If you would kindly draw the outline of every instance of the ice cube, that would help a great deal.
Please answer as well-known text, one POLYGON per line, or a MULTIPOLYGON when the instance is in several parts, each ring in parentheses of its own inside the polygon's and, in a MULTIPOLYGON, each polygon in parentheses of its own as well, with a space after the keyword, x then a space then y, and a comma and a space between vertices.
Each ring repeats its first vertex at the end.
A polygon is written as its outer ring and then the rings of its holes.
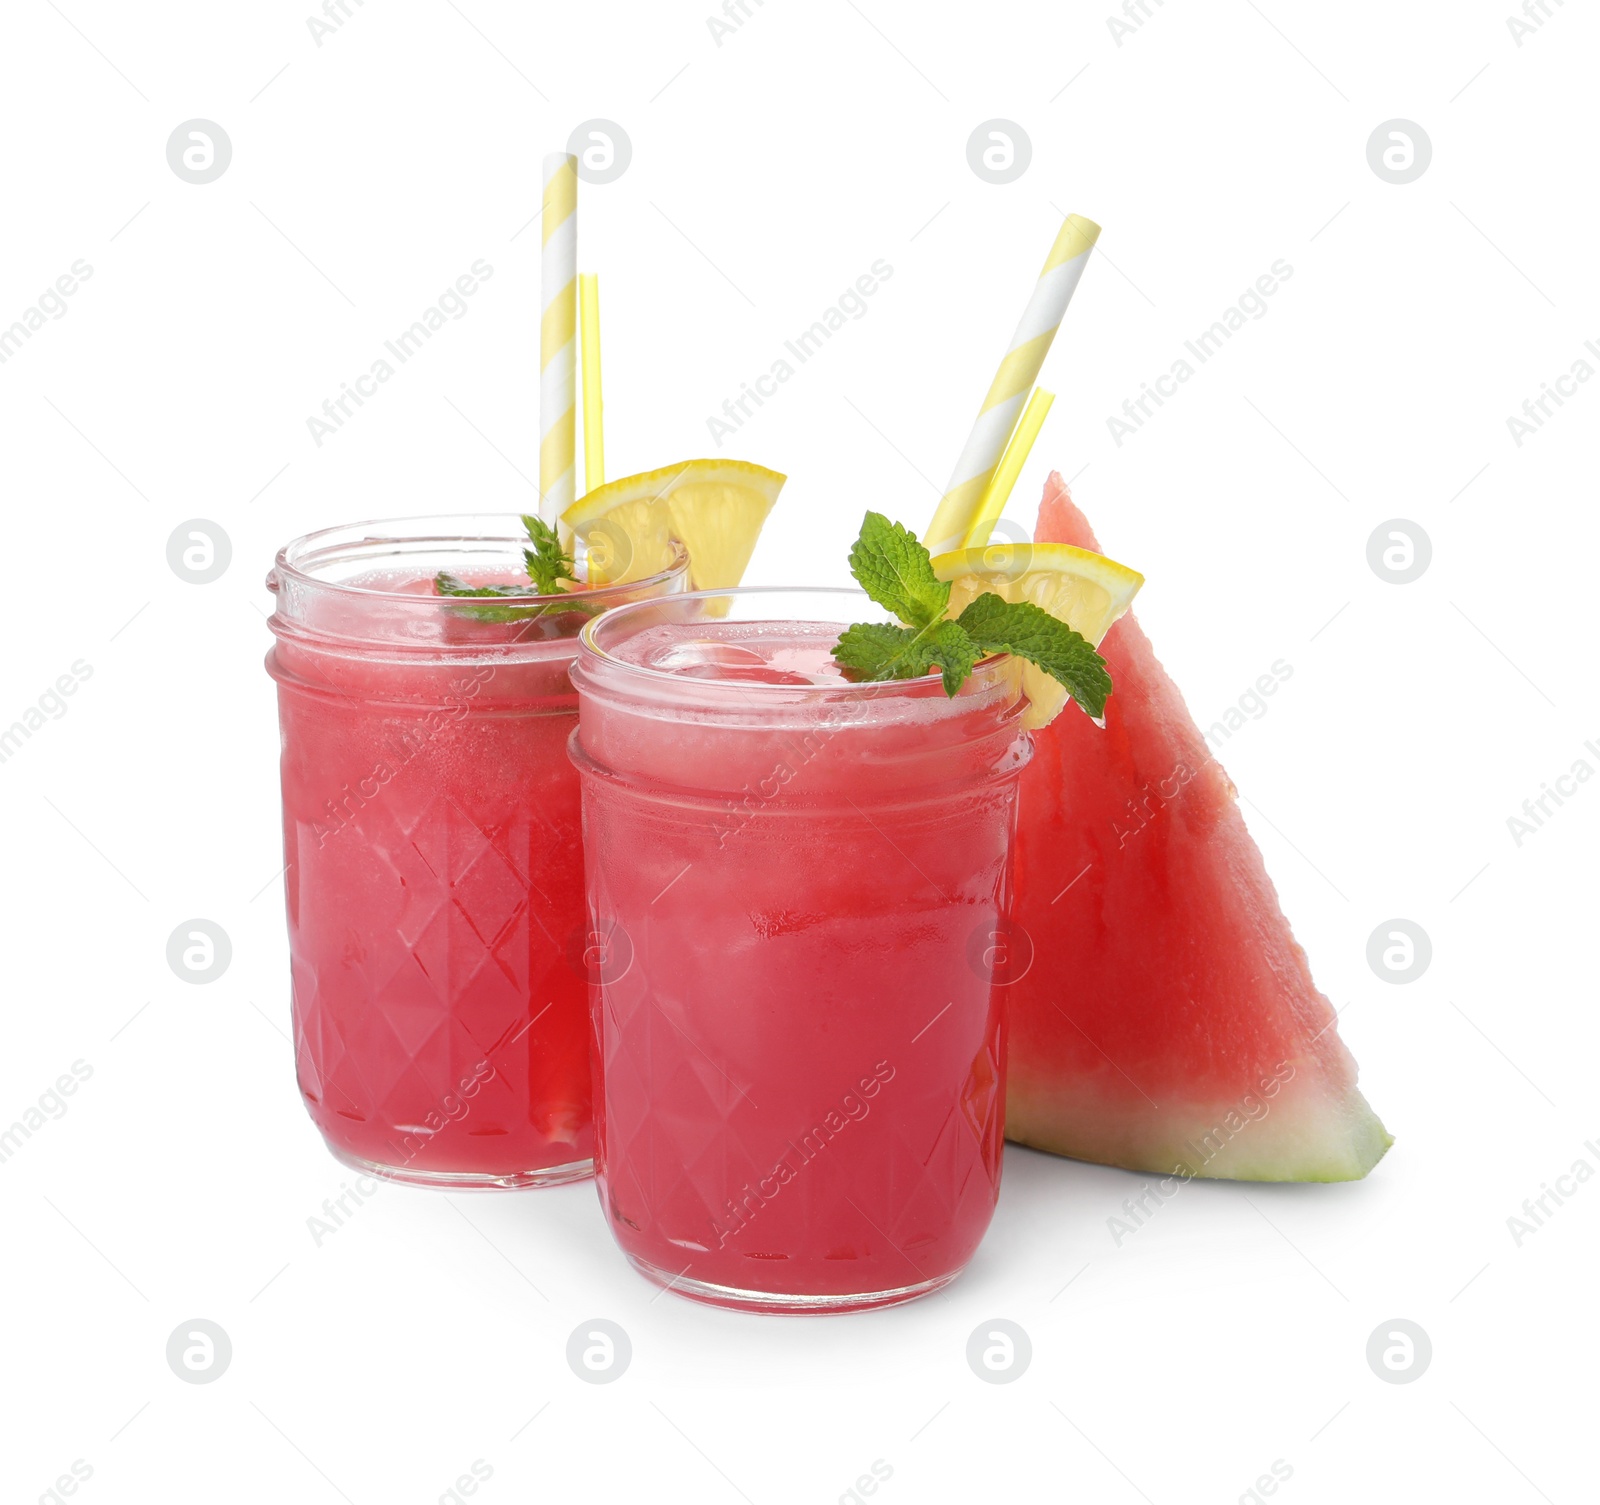
POLYGON ((710 639, 690 639, 674 642, 658 651, 650 660, 651 666, 666 670, 681 671, 704 667, 752 668, 765 667, 766 661, 761 654, 740 646, 710 639))
POLYGON ((759 652, 733 644, 711 640, 698 639, 674 643, 651 657, 650 666, 696 678, 732 682, 761 683, 781 685, 808 685, 814 682, 808 677, 775 667, 759 652))

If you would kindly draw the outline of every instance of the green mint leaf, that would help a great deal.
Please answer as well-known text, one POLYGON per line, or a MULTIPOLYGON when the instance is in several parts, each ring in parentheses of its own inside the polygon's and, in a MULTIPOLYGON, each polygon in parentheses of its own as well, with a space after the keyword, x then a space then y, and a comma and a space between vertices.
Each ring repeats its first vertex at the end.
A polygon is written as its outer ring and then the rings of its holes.
POLYGON ((920 645, 924 660, 918 672, 925 673, 936 665, 941 669, 945 691, 948 697, 954 697, 983 654, 971 637, 958 621, 945 620, 938 623, 931 634, 920 645))
POLYGON ((931 566, 930 555, 913 533, 879 513, 868 511, 849 557, 850 571, 872 600, 912 628, 925 628, 943 618, 949 599, 951 585, 938 580, 931 566))
MULTIPOLYGON (((435 592, 441 596, 483 598, 527 596, 528 592, 520 586, 495 586, 473 587, 449 572, 441 571, 434 577, 435 592)), ((508 622, 539 614, 541 608, 475 604, 456 607, 457 613, 478 620, 492 622, 508 622)))
POLYGON ((1028 660, 1060 683, 1084 712, 1099 720, 1113 687, 1103 659, 1081 634, 1030 602, 1013 603, 987 592, 974 598, 957 619, 982 654, 1011 653, 1028 660))
POLYGON ((534 548, 524 550, 527 572, 539 594, 554 594, 559 588, 558 581, 575 579, 572 557, 563 549, 556 528, 536 516, 524 515, 522 520, 534 548))
POLYGON ((884 623, 858 623, 848 628, 841 636, 833 651, 834 659, 852 679, 859 681, 876 681, 896 678, 895 668, 917 635, 915 629, 884 623))
POLYGON ((436 576, 434 582, 436 592, 440 595, 456 597, 526 597, 530 592, 517 585, 499 585, 472 587, 458 577, 446 571, 440 571, 436 576))
POLYGON ((879 681, 920 677, 937 667, 941 670, 946 694, 954 697, 981 655, 965 630, 956 621, 940 620, 920 630, 883 623, 854 624, 842 635, 834 650, 835 660, 857 681, 879 681))
POLYGON ((930 634, 916 645, 922 661, 914 672, 927 674, 936 664, 944 677, 944 693, 951 697, 963 686, 982 654, 961 622, 939 622, 930 634))

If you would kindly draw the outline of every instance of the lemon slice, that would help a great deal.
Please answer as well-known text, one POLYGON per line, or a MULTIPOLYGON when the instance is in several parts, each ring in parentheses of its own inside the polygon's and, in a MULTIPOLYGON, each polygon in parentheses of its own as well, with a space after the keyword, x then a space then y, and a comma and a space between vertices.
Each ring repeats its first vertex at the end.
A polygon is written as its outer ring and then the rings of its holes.
POLYGON ((623 584, 648 577, 670 567, 676 541, 688 550, 690 586, 699 590, 729 589, 740 583, 762 527, 787 478, 780 473, 743 461, 697 459, 609 482, 583 496, 564 512, 561 520, 587 552, 589 584, 623 584))
MULTIPOLYGON (((931 561, 939 579, 953 584, 947 615, 957 617, 977 594, 993 592, 1009 601, 1029 601, 1071 627, 1096 647, 1114 622, 1126 611, 1145 580, 1141 574, 1102 555, 1059 543, 1008 543, 948 552, 931 561)), ((1030 729, 1045 726, 1065 707, 1068 692, 1055 680, 1025 660, 1012 659, 1012 670, 1029 702, 1022 724, 1030 729)))

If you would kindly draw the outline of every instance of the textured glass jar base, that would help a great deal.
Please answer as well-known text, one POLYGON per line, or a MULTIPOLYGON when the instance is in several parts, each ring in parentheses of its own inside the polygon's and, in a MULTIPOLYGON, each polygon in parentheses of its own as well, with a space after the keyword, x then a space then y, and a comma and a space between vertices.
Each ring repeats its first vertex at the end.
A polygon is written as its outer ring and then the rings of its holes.
POLYGON ((904 1304, 942 1289, 961 1273, 960 1269, 913 1285, 872 1292, 835 1295, 795 1295, 738 1289, 677 1276, 632 1254, 626 1256, 635 1269, 649 1281, 678 1296, 725 1309, 781 1315, 827 1315, 879 1309, 904 1304))
POLYGON ((330 1143, 328 1148, 339 1161, 372 1177, 407 1185, 446 1190, 516 1190, 559 1186, 594 1176, 594 1160, 590 1158, 545 1168, 501 1174, 463 1171, 430 1171, 408 1166, 390 1166, 360 1158, 341 1150, 330 1143))

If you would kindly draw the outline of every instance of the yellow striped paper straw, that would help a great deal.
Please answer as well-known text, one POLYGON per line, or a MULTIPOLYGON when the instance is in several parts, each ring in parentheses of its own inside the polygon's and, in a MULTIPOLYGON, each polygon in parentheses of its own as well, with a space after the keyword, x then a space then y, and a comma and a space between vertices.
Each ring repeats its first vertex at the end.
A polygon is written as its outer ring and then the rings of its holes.
POLYGON ((592 491, 604 483, 603 405, 600 355, 600 330, 598 280, 595 274, 580 274, 578 285, 585 472, 585 492, 592 491))
POLYGON ((995 524, 1002 514, 1054 399, 1054 394, 1036 386, 1001 458, 962 545, 968 549, 987 547, 995 524))
POLYGON ((1037 281, 1036 285, 923 541, 934 556, 962 546, 1027 395, 1034 383, 1100 231, 1099 224, 1075 214, 1066 217, 1037 281))
POLYGON ((577 157, 559 152, 544 157, 541 280, 540 419, 540 513, 545 522, 554 524, 574 500, 576 321, 576 247, 577 157))

